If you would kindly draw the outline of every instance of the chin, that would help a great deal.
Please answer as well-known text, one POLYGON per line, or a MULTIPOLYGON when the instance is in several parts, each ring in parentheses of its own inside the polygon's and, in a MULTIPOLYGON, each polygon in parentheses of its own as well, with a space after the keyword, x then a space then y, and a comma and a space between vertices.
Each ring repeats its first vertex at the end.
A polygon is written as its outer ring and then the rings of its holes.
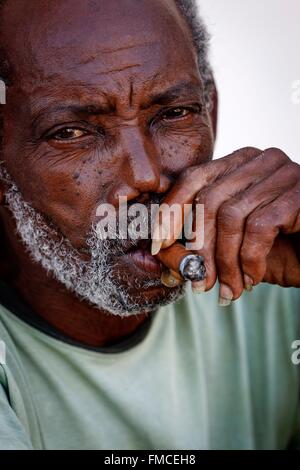
POLYGON ((183 297, 185 290, 185 286, 177 286, 176 288, 168 289, 152 287, 135 295, 130 292, 130 297, 125 303, 123 298, 119 297, 115 305, 112 309, 108 307, 107 311, 112 314, 120 316, 125 318, 131 316, 154 312, 160 308, 176 301, 183 297))
POLYGON ((155 311, 160 307, 171 303, 177 300, 183 296, 185 292, 185 284, 170 288, 163 285, 160 280, 161 268, 149 272, 137 265, 125 256, 120 258, 114 267, 114 272, 111 278, 111 282, 116 286, 115 290, 116 294, 113 300, 114 305, 114 309, 107 309, 111 313, 123 316, 137 315, 155 311))

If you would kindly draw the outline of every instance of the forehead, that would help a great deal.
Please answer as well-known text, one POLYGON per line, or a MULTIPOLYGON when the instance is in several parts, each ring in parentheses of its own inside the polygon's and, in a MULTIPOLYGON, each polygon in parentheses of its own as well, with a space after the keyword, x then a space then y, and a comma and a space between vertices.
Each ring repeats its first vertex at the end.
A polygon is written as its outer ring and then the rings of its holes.
POLYGON ((128 82, 129 78, 137 83, 140 79, 144 85, 155 79, 167 81, 182 71, 181 80, 187 79, 185 71, 189 70, 197 76, 197 60, 188 28, 179 13, 174 0, 75 0, 30 0, 31 7, 28 11, 28 0, 11 0, 5 11, 4 42, 21 88, 32 91, 53 85, 62 84, 87 85, 98 86, 100 82, 104 90, 115 86, 117 92, 124 81, 128 82))

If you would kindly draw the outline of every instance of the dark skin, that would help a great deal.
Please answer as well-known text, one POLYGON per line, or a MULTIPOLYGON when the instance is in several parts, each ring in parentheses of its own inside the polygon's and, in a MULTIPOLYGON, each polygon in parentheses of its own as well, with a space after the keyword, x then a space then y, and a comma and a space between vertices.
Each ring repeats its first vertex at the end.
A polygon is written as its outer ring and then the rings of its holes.
MULTIPOLYGON (((27 0, 11 0, 5 8, 5 22, 1 39, 14 66, 15 82, 8 90, 4 121, 4 143, 1 158, 27 201, 49 218, 78 251, 84 249, 87 230, 95 220, 96 207, 102 202, 117 204, 119 195, 126 196, 129 201, 144 202, 153 193, 166 194, 182 203, 195 197, 206 186, 198 175, 202 168, 209 174, 209 185, 229 169, 236 168, 240 173, 234 180, 241 193, 249 184, 249 171, 244 170, 246 160, 253 159, 254 173, 262 161, 255 162, 257 151, 240 150, 238 161, 236 156, 228 157, 221 170, 217 162, 210 163, 213 151, 216 109, 207 110, 203 97, 203 86, 188 28, 178 12, 173 0, 147 0, 97 1, 87 0, 33 1, 29 16, 27 0), (192 194, 189 178, 192 170, 199 183, 192 194)), ((1 215, 5 231, 5 243, 10 249, 10 281, 37 314, 70 337, 89 345, 104 346, 134 332, 147 319, 145 314, 122 319, 98 310, 79 300, 28 258, 23 246, 12 229, 13 223, 10 213, 2 206, 1 215)), ((294 240, 288 240, 280 246, 280 256, 268 259, 271 282, 279 283, 275 273, 281 272, 287 260, 297 275, 299 267, 294 240)), ((243 287, 239 263, 232 282, 226 264, 218 261, 218 277, 229 285, 237 299, 243 287)), ((211 242, 205 254, 208 261, 209 278, 206 288, 211 288, 216 280, 215 260, 216 244, 211 242)), ((299 167, 286 158, 286 165, 292 165, 294 171, 284 171, 282 193, 295 182, 295 172, 299 181, 299 167)), ((166 287, 143 290, 144 298, 163 298, 166 287)), ((236 259, 245 228, 241 225, 233 253, 236 259)), ((270 157, 264 168, 264 174, 272 175, 276 169, 270 157)), ((257 207, 264 203, 266 196, 262 191, 254 200, 257 207)), ((218 215, 214 210, 209 235, 214 233, 218 215)), ((295 278, 288 280, 284 285, 295 285, 295 278)), ((216 259, 222 259, 222 242, 216 259)), ((218 208, 225 200, 220 197, 218 208)), ((295 203, 299 212, 299 197, 295 203)), ((120 263, 120 273, 126 268, 120 263)), ((265 280, 263 275, 254 282, 265 280)), ((226 184, 232 188, 232 179, 226 184)), ((135 294, 133 283, 130 290, 135 294)))
MULTIPOLYGON (((204 258, 207 272, 206 279, 194 285, 201 292, 209 290, 215 285, 217 277, 220 283, 220 304, 225 306, 242 295, 244 289, 251 291, 253 287, 261 282, 266 282, 286 287, 300 287, 300 166, 289 159, 285 153, 278 149, 272 148, 263 151, 250 147, 236 151, 230 155, 219 160, 190 168, 182 174, 174 187, 165 198, 164 202, 169 205, 190 203, 194 201, 205 205, 205 237, 203 249, 198 251, 204 258)), ((151 252, 157 251, 157 245, 165 249, 171 246, 177 238, 181 229, 181 222, 175 214, 174 229, 168 232, 157 225, 154 231, 155 242, 151 252), (156 235, 160 231, 164 232, 165 241, 161 242, 156 235)), ((163 209, 161 219, 165 219, 163 209)))
MULTIPOLYGON (((3 160, 26 200, 50 219, 79 251, 85 247, 86 232, 95 220, 96 207, 102 202, 117 204, 119 195, 127 196, 129 202, 147 201, 150 193, 166 193, 180 173, 189 165, 209 160, 212 154, 213 140, 210 118, 203 104, 202 85, 188 29, 173 2, 131 1, 96 2, 84 0, 75 3, 71 0, 53 2, 37 1, 27 16, 27 1, 10 1, 5 10, 4 44, 15 70, 15 84, 8 89, 5 117, 3 160), (173 110, 180 106, 179 114, 187 115, 181 120, 174 119, 173 110), (172 44, 174 41, 181 44, 174 55, 172 44)), ((42 268, 31 262, 11 227, 13 223, 7 210, 3 207, 1 213, 7 239, 15 258, 15 270, 11 281, 35 312, 69 336, 90 345, 102 346, 113 342, 135 331, 147 317, 143 314, 123 320, 100 311, 79 300, 45 273, 42 268)), ((144 289, 144 298, 163 297, 167 287, 144 289)), ((132 284, 131 291, 135 295, 135 288, 132 284)))

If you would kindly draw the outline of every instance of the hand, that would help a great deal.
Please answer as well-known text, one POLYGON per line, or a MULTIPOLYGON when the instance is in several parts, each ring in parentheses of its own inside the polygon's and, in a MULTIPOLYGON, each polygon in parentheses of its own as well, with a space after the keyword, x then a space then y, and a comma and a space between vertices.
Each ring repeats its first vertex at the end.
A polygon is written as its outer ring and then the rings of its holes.
MULTIPOLYGON (((262 281, 276 284, 286 287, 300 287, 300 165, 290 160, 285 153, 278 149, 273 148, 263 151, 253 148, 243 148, 224 158, 201 165, 188 168, 180 177, 163 201, 170 206, 176 203, 182 206, 193 201, 204 204, 205 222, 205 236, 204 247, 198 252, 204 257, 207 273, 205 284, 196 287, 200 291, 209 290, 214 286, 218 277, 220 284, 220 305, 228 305, 230 301, 239 298, 245 288, 249 290, 262 281)), ((156 223, 153 233, 152 254, 157 253, 162 248, 166 248, 172 245, 178 237, 182 229, 181 222, 174 213, 174 221, 170 230, 165 228, 166 214, 160 209, 160 224, 156 223), (158 240, 159 229, 165 231, 164 240, 158 240)))

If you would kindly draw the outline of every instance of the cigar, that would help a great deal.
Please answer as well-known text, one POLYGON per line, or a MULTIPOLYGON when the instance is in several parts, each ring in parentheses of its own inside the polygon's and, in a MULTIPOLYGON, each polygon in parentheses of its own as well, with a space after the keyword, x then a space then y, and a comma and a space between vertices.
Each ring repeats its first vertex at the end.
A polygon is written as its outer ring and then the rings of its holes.
POLYGON ((174 273, 178 273, 183 280, 196 281, 200 281, 204 280, 206 272, 204 261, 204 258, 200 255, 188 250, 180 243, 176 242, 170 247, 166 249, 161 250, 155 257, 164 264, 171 272, 174 277, 174 273))

